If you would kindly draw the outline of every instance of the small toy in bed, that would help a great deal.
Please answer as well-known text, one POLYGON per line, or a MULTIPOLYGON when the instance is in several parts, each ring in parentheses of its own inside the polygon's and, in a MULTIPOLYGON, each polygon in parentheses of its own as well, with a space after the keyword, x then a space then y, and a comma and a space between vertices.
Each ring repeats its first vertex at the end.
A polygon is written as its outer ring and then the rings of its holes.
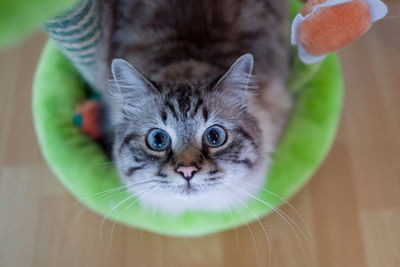
POLYGON ((95 140, 101 140, 102 136, 100 120, 100 101, 96 100, 88 100, 77 106, 76 113, 73 118, 73 121, 76 126, 80 127, 83 132, 90 137, 95 140))

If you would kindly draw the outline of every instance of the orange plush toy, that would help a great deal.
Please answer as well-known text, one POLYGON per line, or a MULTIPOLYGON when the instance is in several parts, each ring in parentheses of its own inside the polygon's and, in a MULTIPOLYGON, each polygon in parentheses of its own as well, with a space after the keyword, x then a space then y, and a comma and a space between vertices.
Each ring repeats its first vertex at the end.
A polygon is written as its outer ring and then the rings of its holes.
POLYGON ((323 59, 327 54, 341 49, 353 42, 370 29, 372 23, 384 17, 387 13, 387 7, 382 1, 378 0, 309 0, 297 15, 293 21, 291 39, 292 44, 298 46, 299 56, 302 61, 307 64, 315 63, 323 59))
POLYGON ((102 140, 102 135, 100 121, 100 101, 96 100, 88 100, 77 106, 76 113, 74 116, 73 121, 74 125, 78 126, 84 133, 90 137, 95 140, 102 140))

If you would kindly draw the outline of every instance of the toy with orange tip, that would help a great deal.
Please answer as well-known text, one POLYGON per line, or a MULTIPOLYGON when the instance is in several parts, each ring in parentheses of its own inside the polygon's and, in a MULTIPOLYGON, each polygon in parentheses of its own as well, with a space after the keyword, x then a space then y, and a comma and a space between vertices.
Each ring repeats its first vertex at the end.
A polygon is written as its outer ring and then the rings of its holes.
POLYGON ((310 64, 315 63, 323 59, 325 55, 331 52, 338 51, 356 40, 369 30, 373 23, 386 15, 387 11, 386 5, 380 0, 309 0, 296 16, 293 22, 291 40, 292 44, 298 46, 299 54, 300 59, 305 63, 310 64))
POLYGON ((88 100, 79 105, 76 110, 77 113, 73 116, 73 121, 76 126, 80 127, 83 132, 90 137, 95 140, 100 140, 102 137, 100 122, 100 102, 95 100, 88 100))

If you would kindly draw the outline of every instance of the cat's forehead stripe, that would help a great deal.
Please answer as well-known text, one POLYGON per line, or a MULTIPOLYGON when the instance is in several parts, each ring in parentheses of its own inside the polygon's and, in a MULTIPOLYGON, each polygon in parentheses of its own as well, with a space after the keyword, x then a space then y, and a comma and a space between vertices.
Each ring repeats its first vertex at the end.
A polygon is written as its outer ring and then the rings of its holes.
POLYGON ((209 112, 208 108, 204 107, 203 106, 202 113, 203 117, 205 122, 207 122, 209 117, 209 112))
POLYGON ((168 116, 167 112, 163 109, 161 113, 161 116, 164 123, 165 124, 168 118, 168 116))
POLYGON ((175 107, 168 99, 165 103, 166 106, 168 107, 172 114, 175 119, 178 120, 177 110, 176 112, 175 107))
POLYGON ((176 97, 177 102, 179 107, 179 109, 184 118, 187 118, 188 113, 192 107, 191 95, 192 91, 190 86, 186 85, 178 88, 179 91, 176 97))
POLYGON ((201 107, 203 103, 203 99, 201 98, 200 97, 197 101, 193 111, 192 116, 195 116, 198 112, 199 108, 201 107))

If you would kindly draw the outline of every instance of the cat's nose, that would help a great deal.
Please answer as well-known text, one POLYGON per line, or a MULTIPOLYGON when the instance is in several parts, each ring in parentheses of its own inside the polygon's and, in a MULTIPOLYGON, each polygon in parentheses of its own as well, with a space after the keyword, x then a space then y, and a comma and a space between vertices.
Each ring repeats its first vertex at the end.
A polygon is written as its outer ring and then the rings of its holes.
POLYGON ((191 166, 180 166, 175 170, 180 174, 181 174, 186 181, 190 181, 194 175, 199 170, 197 166, 193 165, 189 165, 191 166))

